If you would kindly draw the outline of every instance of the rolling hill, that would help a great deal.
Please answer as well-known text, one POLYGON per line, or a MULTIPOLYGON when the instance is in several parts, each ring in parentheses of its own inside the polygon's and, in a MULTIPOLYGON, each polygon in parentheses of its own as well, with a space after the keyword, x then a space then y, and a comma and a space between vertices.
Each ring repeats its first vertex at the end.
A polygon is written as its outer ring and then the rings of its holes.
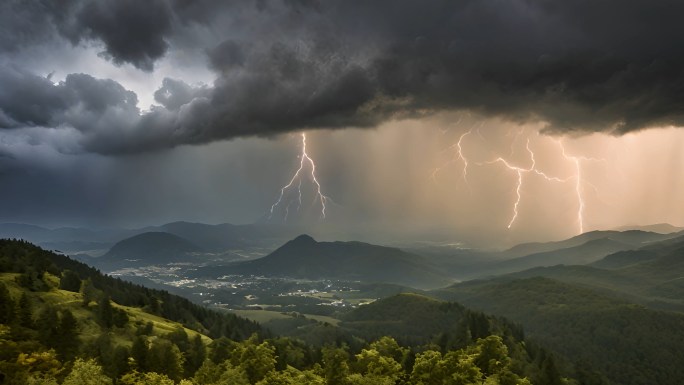
POLYGON ((664 234, 679 232, 684 231, 684 227, 680 227, 672 225, 668 223, 657 223, 659 224, 643 225, 634 225, 622 226, 614 229, 620 231, 633 230, 637 230, 653 232, 664 234))
POLYGON ((633 245, 616 241, 610 238, 598 238, 586 242, 580 245, 556 250, 536 253, 496 263, 488 267, 486 271, 489 275, 503 274, 538 267, 551 266, 560 264, 575 265, 580 265, 595 262, 608 255, 616 252, 633 248, 633 245))
POLYGON ((566 249, 580 246, 590 241, 605 239, 609 239, 616 242, 629 245, 633 248, 641 247, 652 242, 656 242, 676 237, 679 234, 662 234, 638 230, 629 230, 625 231, 595 231, 587 232, 565 240, 541 243, 524 243, 513 247, 501 253, 509 258, 516 258, 538 253, 551 252, 557 250, 566 249))
POLYGON ((159 232, 147 232, 128 238, 116 243, 106 254, 99 258, 93 259, 93 263, 102 268, 109 269, 120 267, 126 267, 176 262, 191 261, 194 259, 193 254, 203 251, 200 247, 185 239, 169 233, 159 232))
POLYGON ((439 298, 457 301, 476 309, 504 316, 522 324, 531 336, 550 346, 557 346, 558 350, 574 361, 589 361, 598 363, 599 369, 615 383, 634 384, 681 383, 684 379, 684 372, 676 362, 684 352, 684 337, 680 331, 684 324, 684 239, 680 236, 651 242, 631 250, 615 252, 589 265, 562 265, 539 267, 487 279, 475 280, 454 285, 446 289, 433 292, 439 298))
POLYGON ((369 282, 384 282, 411 286, 419 288, 433 288, 446 285, 450 280, 421 257, 395 248, 379 246, 358 242, 318 242, 307 235, 301 235, 285 244, 266 257, 219 267, 198 269, 198 273, 207 276, 217 276, 233 274, 312 279, 336 279, 369 282))
POLYGON ((684 311, 684 236, 651 243, 640 248, 613 253, 593 263, 586 265, 560 265, 545 267, 538 267, 497 277, 498 281, 541 276, 558 280, 563 282, 579 284, 626 298, 633 302, 655 309, 684 311))
POLYGON ((684 314, 652 310, 618 297, 576 284, 566 283, 547 278, 535 277, 523 279, 501 279, 472 281, 454 285, 446 289, 433 292, 439 298, 460 302, 466 306, 493 314, 500 315, 522 324, 529 336, 561 353, 574 362, 590 362, 613 382, 621 384, 659 384, 684 382, 684 369, 679 362, 684 353, 684 334, 680 333, 684 325, 684 314))

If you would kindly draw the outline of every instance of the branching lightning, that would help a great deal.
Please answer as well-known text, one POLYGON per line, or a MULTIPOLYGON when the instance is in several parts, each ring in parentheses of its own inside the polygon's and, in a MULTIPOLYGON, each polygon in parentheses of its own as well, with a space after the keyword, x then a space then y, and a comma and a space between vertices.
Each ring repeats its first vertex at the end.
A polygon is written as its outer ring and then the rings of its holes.
MULTIPOLYGON (((525 149, 529 155, 529 166, 525 167, 514 164, 503 156, 499 156, 489 161, 479 162, 469 161, 464 154, 464 138, 473 133, 471 129, 460 136, 457 142, 450 147, 454 152, 453 158, 443 165, 432 172, 432 178, 436 179, 437 175, 449 164, 459 162, 463 164, 463 168, 461 172, 464 182, 470 188, 467 177, 468 167, 472 164, 483 166, 495 164, 500 164, 516 174, 515 197, 512 208, 512 215, 507 225, 508 230, 513 227, 520 214, 519 208, 523 197, 524 184, 526 174, 533 174, 541 177, 548 182, 567 183, 572 181, 577 201, 577 220, 579 233, 583 233, 585 227, 584 214, 586 206, 584 195, 584 185, 589 183, 583 180, 581 161, 604 161, 604 159, 598 159, 572 155, 567 153, 562 141, 555 140, 560 147, 560 154, 564 160, 571 162, 573 167, 572 175, 565 177, 550 176, 538 167, 534 152, 531 147, 529 137, 527 137, 525 149)), ((515 136, 511 143, 510 157, 514 154, 515 144, 524 131, 520 130, 515 136)), ((486 140, 478 130, 478 134, 482 139, 486 140)))
POLYGON ((605 161, 605 159, 601 159, 570 155, 567 154, 564 144, 560 139, 556 141, 560 148, 563 158, 573 163, 575 170, 575 191, 578 202, 577 221, 580 234, 584 232, 584 218, 585 202, 583 194, 583 184, 588 183, 588 182, 583 181, 581 163, 583 161, 591 161, 598 162, 605 161))
POLYGON ((531 165, 527 168, 523 168, 518 166, 514 166, 505 159, 500 156, 492 161, 486 162, 485 164, 501 163, 506 167, 517 174, 516 195, 516 199, 513 206, 513 215, 508 224, 507 228, 510 229, 515 222, 519 214, 519 210, 518 210, 522 197, 523 175, 527 173, 533 172, 549 181, 561 182, 565 182, 569 179, 563 179, 549 176, 543 172, 536 168, 536 162, 535 155, 530 146, 530 141, 528 137, 526 144, 526 149, 530 157, 531 165))
POLYGON ((287 221, 290 211, 291 205, 296 202, 297 211, 301 210, 303 197, 302 192, 302 181, 304 177, 305 170, 307 166, 310 168, 309 178, 313 184, 315 197, 313 204, 320 203, 320 218, 325 220, 326 216, 327 203, 331 201, 329 197, 323 194, 321 185, 318 180, 316 174, 316 166, 314 160, 307 154, 307 148, 306 133, 301 133, 301 141, 302 150, 301 150, 299 167, 294 174, 288 183, 281 188, 279 196, 275 203, 271 206, 268 218, 269 222, 279 206, 284 205, 284 221, 287 221), (296 188, 297 198, 289 200, 286 205, 283 201, 288 191, 296 188))
POLYGON ((463 148, 462 143, 465 137, 472 134, 472 129, 460 135, 458 142, 449 147, 449 149, 456 149, 455 153, 453 158, 448 161, 441 166, 434 169, 431 176, 435 182, 438 174, 442 171, 442 169, 453 163, 459 162, 460 161, 463 165, 461 174, 464 181, 468 186, 467 174, 469 163, 463 152, 463 148))

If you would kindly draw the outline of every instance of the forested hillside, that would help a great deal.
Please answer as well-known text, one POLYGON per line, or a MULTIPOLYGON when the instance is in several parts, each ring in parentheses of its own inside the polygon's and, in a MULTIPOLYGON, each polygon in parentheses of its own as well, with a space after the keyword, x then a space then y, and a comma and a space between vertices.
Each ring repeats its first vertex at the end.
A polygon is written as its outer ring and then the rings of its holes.
POLYGON ((466 282, 434 293, 437 297, 461 302, 465 305, 486 312, 503 316, 516 322, 520 322, 531 337, 576 362, 589 364, 617 384, 672 384, 684 382, 684 369, 681 364, 681 359, 684 355, 684 315, 676 312, 656 311, 630 302, 623 298, 585 286, 539 277, 520 279, 503 278, 466 282))
POLYGON ((350 314, 336 341, 305 342, 295 338, 275 337, 249 321, 217 313, 161 291, 151 290, 102 275, 92 268, 21 241, 0 241, 0 383, 5 384, 180 384, 186 385, 251 384, 447 384, 485 383, 490 384, 548 384, 575 383, 561 377, 552 354, 523 340, 522 331, 506 328, 504 322, 468 310, 457 304, 441 303, 418 295, 401 295, 363 307, 350 314), (368 311, 384 317, 401 310, 407 314, 398 327, 387 332, 398 336, 400 341, 359 326, 370 321, 368 311), (416 338, 414 330, 421 317, 438 316, 437 321, 416 338), (462 333, 439 333, 439 324, 462 333), (404 335, 415 335, 412 341, 404 335))

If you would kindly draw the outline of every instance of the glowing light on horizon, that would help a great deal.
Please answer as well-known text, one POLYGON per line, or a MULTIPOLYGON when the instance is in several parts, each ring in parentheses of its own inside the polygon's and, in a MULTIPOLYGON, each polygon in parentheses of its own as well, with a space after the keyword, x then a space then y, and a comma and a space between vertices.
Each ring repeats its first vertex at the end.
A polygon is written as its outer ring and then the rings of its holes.
POLYGON ((272 219, 277 207, 283 204, 283 200, 287 191, 294 188, 295 181, 299 182, 296 184, 297 195, 297 199, 289 201, 284 207, 284 216, 283 220, 287 221, 290 211, 290 207, 295 200, 297 203, 297 211, 301 210, 303 196, 302 195, 302 177, 307 164, 310 168, 309 178, 314 186, 315 192, 314 204, 320 201, 320 219, 326 219, 326 205, 330 198, 323 194, 321 185, 316 175, 316 166, 314 160, 307 154, 307 147, 306 134, 301 132, 301 142, 302 150, 299 156, 300 160, 299 167, 294 174, 288 183, 281 188, 279 196, 275 203, 271 206, 268 218, 269 222, 272 219))

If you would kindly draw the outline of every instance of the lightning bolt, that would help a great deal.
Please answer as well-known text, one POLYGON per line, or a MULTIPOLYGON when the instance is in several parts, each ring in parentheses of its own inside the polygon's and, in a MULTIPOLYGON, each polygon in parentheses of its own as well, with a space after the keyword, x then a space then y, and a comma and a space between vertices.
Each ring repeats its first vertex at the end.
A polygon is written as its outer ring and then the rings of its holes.
MULTIPOLYGON (((560 148, 562 157, 572 163, 575 170, 575 174, 573 177, 575 180, 575 191, 578 203, 577 220, 579 231, 580 234, 584 232, 584 212, 585 208, 584 191, 583 184, 590 184, 582 179, 582 170, 581 163, 582 161, 605 162, 605 159, 600 159, 581 156, 568 155, 562 140, 558 139, 556 142, 560 148)), ((595 188, 591 183, 590 185, 595 188)))
POLYGON ((461 162, 463 166, 461 174, 464 181, 469 188, 469 186, 467 178, 469 163, 463 152, 463 148, 462 143, 465 137, 473 133, 471 128, 470 130, 462 134, 457 142, 447 149, 456 149, 453 158, 448 161, 441 166, 434 169, 432 173, 431 178, 436 181, 438 175, 444 168, 453 163, 461 162))
POLYGON ((513 165, 508 161, 502 157, 499 157, 491 161, 483 163, 479 163, 479 165, 488 164, 500 163, 510 170, 515 172, 517 174, 516 193, 516 199, 513 206, 513 214, 507 226, 508 229, 512 228, 519 214, 519 208, 522 198, 523 176, 525 174, 533 172, 538 175, 551 182, 567 182, 570 178, 563 179, 549 176, 545 173, 537 168, 535 155, 530 146, 530 139, 527 137, 526 145, 526 149, 530 157, 531 165, 527 168, 525 168, 513 165))
MULTIPOLYGON (((528 154, 530 164, 526 167, 514 164, 509 160, 501 156, 486 162, 471 162, 465 157, 463 147, 465 138, 473 132, 473 128, 460 136, 458 141, 449 148, 454 150, 454 157, 442 166, 435 169, 431 176, 434 180, 443 168, 452 163, 460 162, 464 165, 461 174, 465 183, 470 188, 467 177, 468 169, 471 163, 480 166, 500 164, 516 174, 515 193, 515 198, 512 209, 512 215, 507 225, 508 230, 513 227, 520 214, 519 208, 523 198, 523 191, 526 174, 531 174, 541 177, 548 182, 567 183, 573 181, 578 204, 577 221, 580 233, 584 233, 584 220, 585 202, 583 185, 589 183, 583 180, 581 164, 582 161, 604 161, 604 159, 598 159, 568 155, 563 144, 560 140, 556 140, 561 149, 561 155, 566 160, 572 162, 574 170, 573 175, 563 178, 549 175, 538 167, 535 153, 531 147, 529 135, 527 138, 525 147, 528 154)), ((510 157, 515 153, 515 145, 525 130, 520 130, 515 135, 511 143, 510 157)), ((477 133, 482 139, 486 140, 481 134, 478 127, 477 133)), ((513 136, 510 132, 508 136, 513 136)))
POLYGON ((325 220, 328 201, 332 201, 329 197, 323 194, 321 185, 316 176, 316 166, 314 160, 307 154, 307 147, 306 134, 301 132, 301 142, 302 150, 299 157, 300 159, 299 167, 294 174, 288 183, 281 188, 278 199, 272 204, 268 218, 269 222, 272 218, 278 206, 284 205, 284 221, 287 221, 290 211, 290 207, 295 200, 290 200, 285 206, 283 201, 287 191, 296 188, 297 194, 297 211, 299 211, 302 205, 302 181, 306 166, 308 165, 310 169, 310 173, 309 177, 313 184, 315 191, 314 205, 318 201, 321 207, 320 210, 320 218, 325 220), (295 181, 297 183, 295 188, 295 181))

